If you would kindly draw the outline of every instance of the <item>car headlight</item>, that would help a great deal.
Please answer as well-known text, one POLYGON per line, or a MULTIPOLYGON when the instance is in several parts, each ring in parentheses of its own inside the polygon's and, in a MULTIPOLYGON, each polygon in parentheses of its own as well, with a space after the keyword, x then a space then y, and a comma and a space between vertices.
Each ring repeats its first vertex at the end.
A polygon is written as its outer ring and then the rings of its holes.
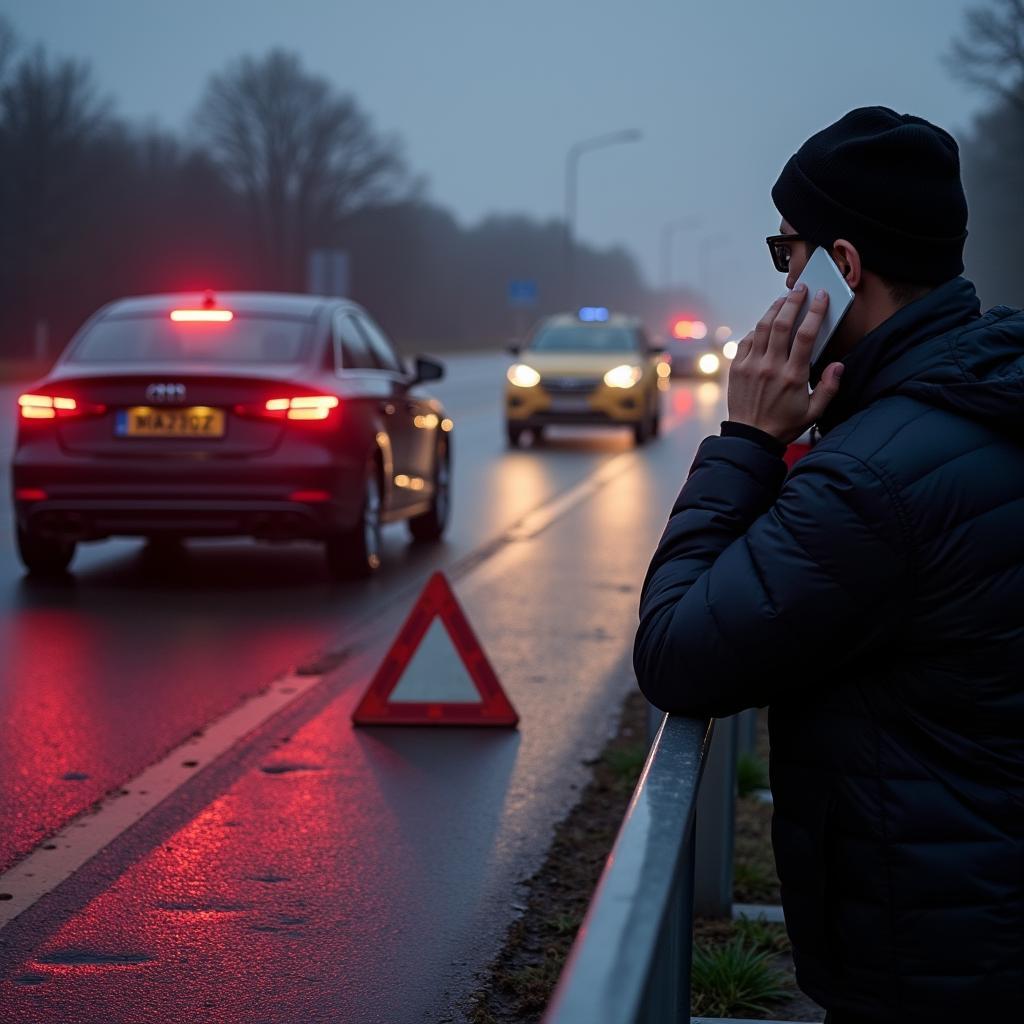
POLYGON ((525 364, 518 363, 512 365, 507 372, 507 378, 511 384, 518 387, 527 388, 535 386, 539 383, 541 376, 535 369, 525 364))
POLYGON ((701 372, 707 375, 713 374, 717 372, 720 366, 720 361, 718 356, 713 353, 705 353, 700 358, 698 362, 698 367, 701 372))
POLYGON ((632 387, 641 379, 642 371, 640 367, 628 364, 624 364, 615 367, 604 374, 604 382, 608 387, 626 389, 632 387))
POLYGON ((734 340, 728 340, 723 346, 723 354, 727 359, 732 360, 736 357, 738 350, 738 342, 734 340))

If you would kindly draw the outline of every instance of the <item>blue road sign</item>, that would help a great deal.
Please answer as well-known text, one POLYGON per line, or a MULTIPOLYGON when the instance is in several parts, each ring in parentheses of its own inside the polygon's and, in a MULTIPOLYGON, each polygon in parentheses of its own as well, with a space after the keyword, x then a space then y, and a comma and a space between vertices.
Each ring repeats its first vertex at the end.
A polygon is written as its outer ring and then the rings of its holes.
POLYGON ((523 279, 509 281, 507 292, 509 306, 525 308, 536 306, 538 299, 538 289, 536 280, 523 279))

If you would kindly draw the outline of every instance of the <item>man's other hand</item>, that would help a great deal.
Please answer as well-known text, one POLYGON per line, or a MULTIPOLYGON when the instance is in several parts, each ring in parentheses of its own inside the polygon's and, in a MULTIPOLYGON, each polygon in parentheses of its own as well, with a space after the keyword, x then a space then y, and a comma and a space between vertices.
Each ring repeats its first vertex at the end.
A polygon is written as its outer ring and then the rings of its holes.
POLYGON ((756 427, 788 445, 819 418, 838 391, 843 365, 835 361, 828 366, 815 390, 809 393, 810 355, 828 305, 828 294, 822 290, 814 296, 807 315, 793 337, 793 326, 806 294, 806 285, 800 284, 791 292, 775 301, 751 332, 740 343, 728 377, 728 420, 756 427))

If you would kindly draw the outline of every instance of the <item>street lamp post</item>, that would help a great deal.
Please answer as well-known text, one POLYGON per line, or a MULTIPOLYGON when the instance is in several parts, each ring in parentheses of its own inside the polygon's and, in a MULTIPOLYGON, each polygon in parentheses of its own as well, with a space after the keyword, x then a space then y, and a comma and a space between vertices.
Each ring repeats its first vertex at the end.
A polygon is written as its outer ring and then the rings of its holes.
POLYGON ((618 144, 638 141, 643 134, 637 129, 626 129, 584 140, 573 144, 567 151, 565 189, 565 242, 564 263, 566 290, 570 303, 575 302, 575 271, 574 244, 578 183, 578 165, 580 157, 585 153, 597 149, 618 144))

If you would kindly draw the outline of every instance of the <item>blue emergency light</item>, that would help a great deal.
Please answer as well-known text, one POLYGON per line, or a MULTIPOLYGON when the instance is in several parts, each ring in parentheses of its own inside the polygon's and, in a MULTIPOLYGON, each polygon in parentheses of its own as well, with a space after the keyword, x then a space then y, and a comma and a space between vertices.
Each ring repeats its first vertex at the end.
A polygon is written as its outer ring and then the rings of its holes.
POLYGON ((578 317, 582 322, 606 322, 609 318, 609 310, 604 307, 583 307, 579 310, 578 317))

